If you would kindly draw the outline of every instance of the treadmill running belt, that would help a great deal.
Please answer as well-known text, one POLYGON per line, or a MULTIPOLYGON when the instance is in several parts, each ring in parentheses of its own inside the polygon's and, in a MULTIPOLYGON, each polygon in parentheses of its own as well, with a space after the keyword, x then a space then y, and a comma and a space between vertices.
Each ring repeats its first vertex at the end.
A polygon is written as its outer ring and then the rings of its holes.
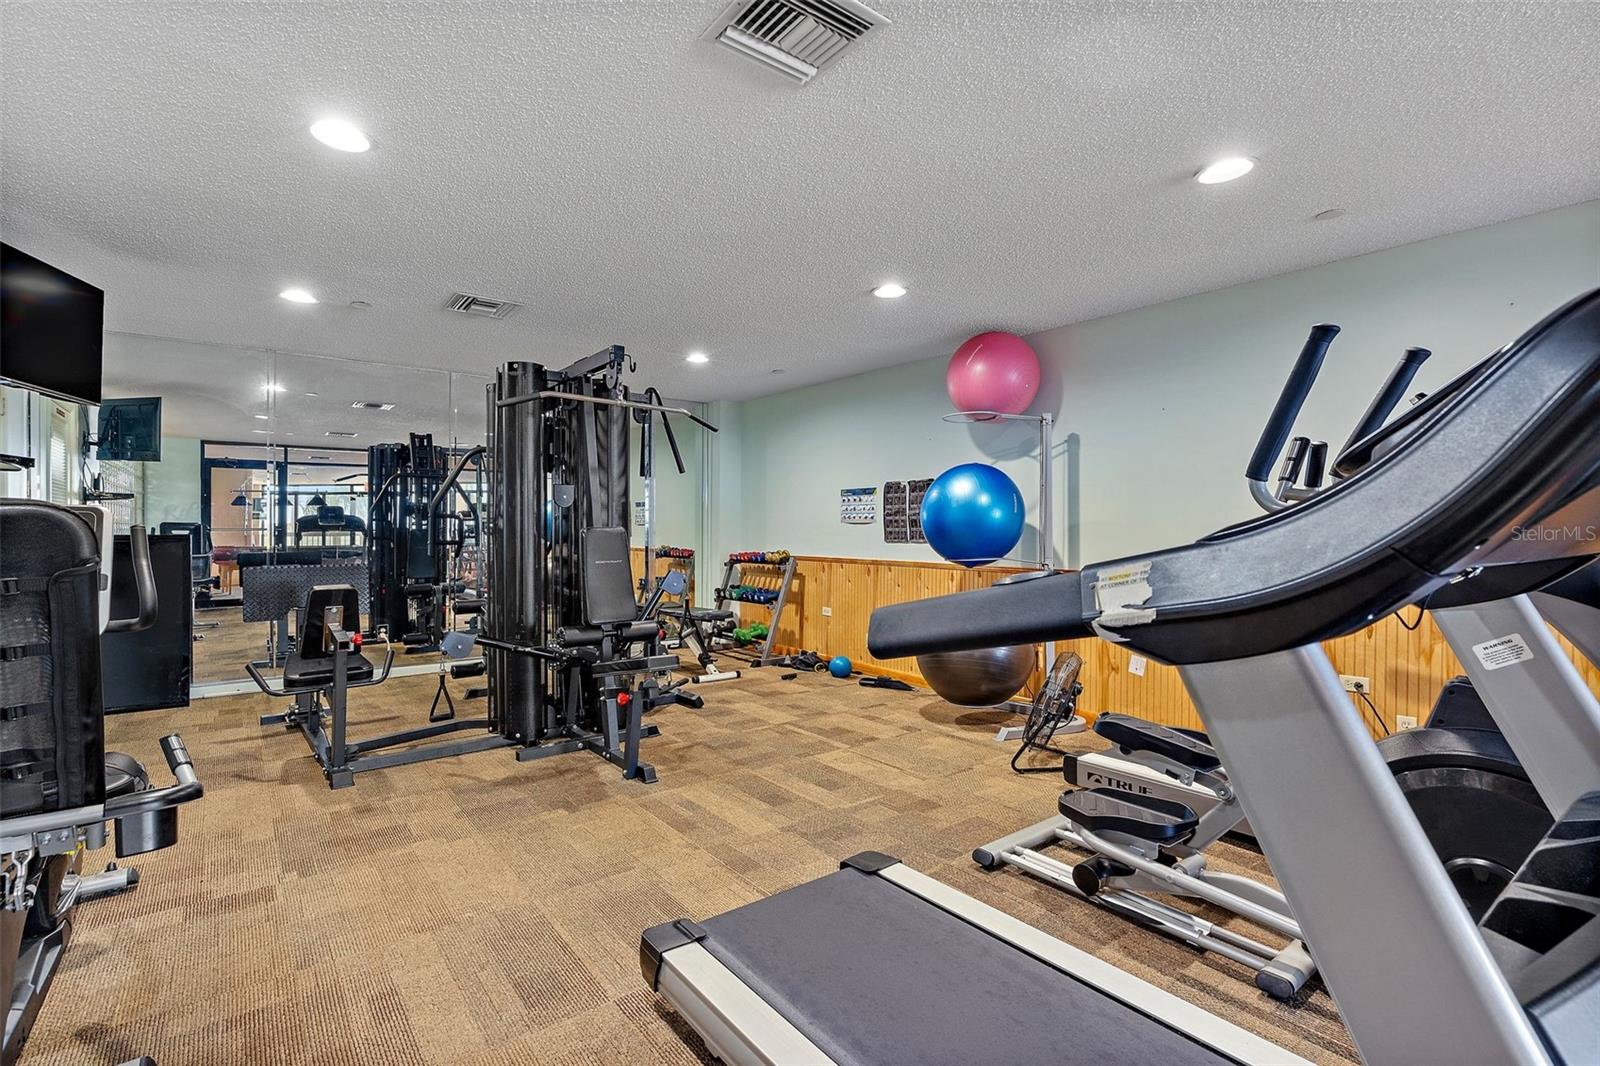
POLYGON ((1025 1066, 1034 1064, 1091 1063, 1097 1066, 1212 1064, 1233 1062, 1141 1013, 879 877, 847 868, 699 923, 706 935, 701 945, 841 1066, 903 1064, 964 1066, 999 1061, 1025 1066))

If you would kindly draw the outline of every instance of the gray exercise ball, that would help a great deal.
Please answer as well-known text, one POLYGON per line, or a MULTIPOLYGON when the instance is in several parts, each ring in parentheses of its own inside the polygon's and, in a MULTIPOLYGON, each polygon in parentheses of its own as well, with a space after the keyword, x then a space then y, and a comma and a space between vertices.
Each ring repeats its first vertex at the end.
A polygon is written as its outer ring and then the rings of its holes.
POLYGON ((935 692, 948 702, 964 707, 987 707, 999 705, 1011 699, 1024 685, 1036 666, 1035 645, 1022 645, 965 651, 933 653, 917 656, 918 670, 935 692))

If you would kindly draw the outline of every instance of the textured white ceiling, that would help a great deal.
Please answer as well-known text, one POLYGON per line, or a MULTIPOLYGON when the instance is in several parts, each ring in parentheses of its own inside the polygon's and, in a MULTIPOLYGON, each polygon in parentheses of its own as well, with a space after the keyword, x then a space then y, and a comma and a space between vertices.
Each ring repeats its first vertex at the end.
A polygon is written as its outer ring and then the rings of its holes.
POLYGON ((412 368, 205 343, 193 343, 112 332, 105 337, 103 381, 107 397, 162 396, 163 432, 170 436, 319 448, 351 447, 364 449, 371 444, 405 440, 410 432, 431 433, 437 443, 452 442, 468 446, 484 442, 486 375, 412 368), (355 400, 394 403, 393 411, 356 410, 355 400), (355 432, 355 439, 328 437, 329 430, 355 432), (267 384, 281 385, 283 393, 267 391, 267 384))
POLYGON ((1600 196, 1600 5, 1590 3, 1006 2, 880 0, 893 23, 802 89, 698 38, 724 2, 140 2, 3 4, 3 234, 107 289, 109 330, 482 372, 513 356, 562 363, 614 341, 628 345, 667 394, 738 399, 949 350, 981 327, 1032 331, 1600 196), (348 115, 370 132, 376 147, 359 157, 324 149, 304 129, 322 114, 348 115), (472 320, 440 310, 456 288, 525 304, 506 321, 472 320), (1232 185, 1201 187, 1188 179, 1198 165, 1232 152, 1259 157, 1257 172, 1232 185), (877 301, 866 290, 890 276, 911 287, 902 301, 877 301), (274 295, 289 284, 312 288, 325 303, 294 307, 274 295), (681 360, 691 347, 709 350, 714 362, 697 370, 681 360), (1335 222, 1309 221, 1333 206, 1349 212, 1335 222))

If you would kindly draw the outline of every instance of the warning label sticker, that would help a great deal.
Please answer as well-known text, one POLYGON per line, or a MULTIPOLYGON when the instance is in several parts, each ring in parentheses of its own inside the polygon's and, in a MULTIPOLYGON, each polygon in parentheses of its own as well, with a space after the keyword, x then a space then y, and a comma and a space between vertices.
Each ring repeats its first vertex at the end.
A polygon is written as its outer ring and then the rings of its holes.
POLYGON ((1500 638, 1473 646, 1472 651, 1486 670, 1495 670, 1530 660, 1535 656, 1520 634, 1513 633, 1500 638))

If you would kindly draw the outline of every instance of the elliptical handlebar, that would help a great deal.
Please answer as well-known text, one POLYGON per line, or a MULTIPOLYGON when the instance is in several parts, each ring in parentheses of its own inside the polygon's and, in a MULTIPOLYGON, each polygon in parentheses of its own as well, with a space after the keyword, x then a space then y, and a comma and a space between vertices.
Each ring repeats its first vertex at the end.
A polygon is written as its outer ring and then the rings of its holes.
POLYGON ((1283 388, 1246 468, 1246 475, 1253 497, 1266 509, 1273 512, 1289 505, 1275 495, 1268 482, 1274 461, 1289 439, 1294 424, 1316 379, 1331 342, 1341 329, 1338 325, 1323 322, 1312 328, 1283 388))
POLYGON ((147 630, 154 625, 158 617, 159 603, 155 577, 150 556, 147 531, 143 525, 134 525, 129 528, 130 555, 137 596, 137 613, 131 617, 110 620, 105 627, 105 633, 132 633, 147 630))
POLYGON ((1361 418, 1355 429, 1340 450, 1335 460, 1335 470, 1351 449, 1384 425, 1410 386, 1421 366, 1432 354, 1428 348, 1412 347, 1406 350, 1361 418))

